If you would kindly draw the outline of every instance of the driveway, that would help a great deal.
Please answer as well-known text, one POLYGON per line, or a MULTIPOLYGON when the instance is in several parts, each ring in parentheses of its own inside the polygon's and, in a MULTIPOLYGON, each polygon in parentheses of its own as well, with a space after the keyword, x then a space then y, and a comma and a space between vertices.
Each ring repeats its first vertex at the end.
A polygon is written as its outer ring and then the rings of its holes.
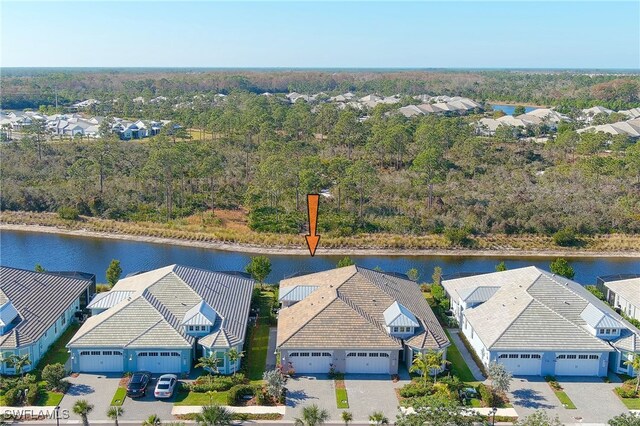
POLYGON ((409 382, 409 376, 405 377, 397 383, 393 383, 389 375, 345 375, 345 383, 349 400, 349 410, 353 415, 355 421, 368 422, 369 416, 375 411, 381 411, 386 415, 391 425, 395 422, 398 411, 398 399, 395 389, 401 387, 409 382))
POLYGON ((73 406, 76 401, 84 399, 95 407, 89 415, 89 419, 94 419, 103 420, 108 418, 106 414, 119 383, 121 377, 120 374, 87 374, 83 373, 75 377, 66 378, 71 384, 71 386, 62 400, 60 406, 62 410, 67 410, 70 416, 70 420, 80 420, 80 417, 73 413, 73 406))
POLYGON ((617 385, 613 383, 604 383, 601 378, 587 377, 557 377, 558 381, 574 404, 577 409, 567 409, 563 407, 543 377, 514 377, 509 394, 510 399, 519 416, 522 417, 527 416, 540 409, 547 411, 550 416, 557 416, 563 424, 581 423, 598 424, 604 424, 613 417, 627 411, 612 390, 617 385))
POLYGON ((122 405, 123 411, 122 420, 145 420, 154 413, 163 421, 168 421, 173 419, 171 412, 175 395, 171 398, 167 399, 156 399, 153 395, 157 380, 159 375, 155 375, 152 379, 148 386, 147 392, 145 397, 132 399, 127 397, 122 405))
POLYGON ((306 375, 287 379, 286 387, 288 389, 286 401, 286 409, 285 420, 292 420, 301 416, 303 407, 315 404, 329 412, 330 416, 330 421, 341 421, 340 410, 337 409, 335 395, 334 381, 329 379, 327 375, 306 375))
POLYGON ((618 383, 604 383, 601 378, 593 377, 567 377, 559 376, 557 380, 577 408, 576 410, 569 410, 577 413, 571 417, 580 417, 583 419, 573 419, 591 423, 605 423, 610 419, 622 413, 628 412, 628 410, 613 391, 615 387, 621 385, 618 383))
POLYGON ((394 384, 389 375, 377 375, 349 374, 344 377, 349 401, 349 409, 343 410, 337 408, 336 402, 334 381, 326 375, 302 376, 287 380, 286 386, 288 390, 287 401, 287 408, 284 420, 291 420, 301 416, 302 407, 314 404, 327 410, 330 415, 330 422, 341 422, 341 411, 350 411, 353 415, 354 421, 367 424, 369 415, 376 411, 382 411, 388 418, 391 424, 395 422, 398 411, 398 401, 395 389, 401 387, 409 382, 409 376, 405 369, 400 375, 402 380, 394 384))

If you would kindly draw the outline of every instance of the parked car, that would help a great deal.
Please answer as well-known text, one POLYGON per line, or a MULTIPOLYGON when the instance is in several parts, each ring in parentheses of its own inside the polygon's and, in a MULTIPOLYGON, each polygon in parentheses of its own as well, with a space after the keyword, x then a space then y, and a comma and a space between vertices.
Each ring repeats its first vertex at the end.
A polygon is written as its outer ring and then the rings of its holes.
POLYGON ((169 398, 172 396, 178 381, 176 374, 166 374, 159 377, 155 388, 154 395, 157 398, 169 398))
POLYGON ((132 375, 130 380, 127 386, 127 390, 126 395, 133 398, 145 396, 148 385, 151 379, 151 372, 137 372, 132 375))

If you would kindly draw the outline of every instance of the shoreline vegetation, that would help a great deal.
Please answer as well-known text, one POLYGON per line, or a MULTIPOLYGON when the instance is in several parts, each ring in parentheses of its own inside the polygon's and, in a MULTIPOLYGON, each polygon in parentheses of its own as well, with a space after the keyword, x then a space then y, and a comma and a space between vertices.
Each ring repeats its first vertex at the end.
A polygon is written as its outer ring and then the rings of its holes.
MULTIPOLYGON (((239 231, 227 228, 184 224, 168 224, 149 222, 124 222, 86 217, 73 221, 60 219, 57 214, 3 211, 0 216, 0 231, 35 232, 93 238, 110 239, 192 247, 257 254, 288 255, 309 255, 302 235, 260 233, 248 230, 239 231)), ((582 247, 563 248, 554 245, 552 237, 531 235, 488 235, 471 237, 471 244, 465 247, 453 245, 441 235, 425 235, 362 234, 350 237, 340 237, 322 236, 316 255, 322 256, 362 255, 443 256, 514 257, 608 257, 631 258, 640 257, 640 235, 613 234, 584 237, 582 247)))

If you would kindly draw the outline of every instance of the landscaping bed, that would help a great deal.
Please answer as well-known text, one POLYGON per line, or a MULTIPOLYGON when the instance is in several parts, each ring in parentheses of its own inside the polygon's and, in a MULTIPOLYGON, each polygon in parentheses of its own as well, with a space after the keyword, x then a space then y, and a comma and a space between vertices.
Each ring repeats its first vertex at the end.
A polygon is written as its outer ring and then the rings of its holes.
POLYGON ((337 408, 340 409, 349 409, 348 395, 344 380, 344 374, 335 374, 334 378, 334 382, 337 408))
POLYGON ((467 364, 462 356, 462 355, 452 340, 449 331, 445 329, 445 332, 451 343, 449 347, 447 347, 447 354, 446 359, 450 362, 452 374, 458 377, 461 381, 466 382, 473 382, 476 380, 467 364))
POLYGON ((621 386, 615 388, 614 391, 627 408, 631 410, 640 410, 640 393, 636 391, 637 379, 633 378, 629 378, 625 380, 621 386))
POLYGON ((569 397, 563 390, 562 386, 556 381, 554 377, 550 376, 546 376, 545 379, 560 402, 564 408, 569 409, 576 409, 576 407, 569 397))

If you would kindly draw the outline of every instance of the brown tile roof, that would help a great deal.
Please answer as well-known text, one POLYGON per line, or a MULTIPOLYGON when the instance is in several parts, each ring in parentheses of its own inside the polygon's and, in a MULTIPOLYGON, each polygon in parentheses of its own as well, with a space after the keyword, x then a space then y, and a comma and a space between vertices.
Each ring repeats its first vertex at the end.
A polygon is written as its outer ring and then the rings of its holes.
POLYGON ((419 348, 439 349, 448 345, 449 341, 415 282, 356 266, 350 266, 280 281, 280 289, 300 285, 312 285, 320 287, 302 301, 290 307, 281 309, 279 316, 277 346, 283 348, 350 348, 355 349, 402 348, 402 341, 386 333, 383 312, 396 301, 408 308, 418 319, 421 325, 416 334, 407 340, 408 345, 419 348))

